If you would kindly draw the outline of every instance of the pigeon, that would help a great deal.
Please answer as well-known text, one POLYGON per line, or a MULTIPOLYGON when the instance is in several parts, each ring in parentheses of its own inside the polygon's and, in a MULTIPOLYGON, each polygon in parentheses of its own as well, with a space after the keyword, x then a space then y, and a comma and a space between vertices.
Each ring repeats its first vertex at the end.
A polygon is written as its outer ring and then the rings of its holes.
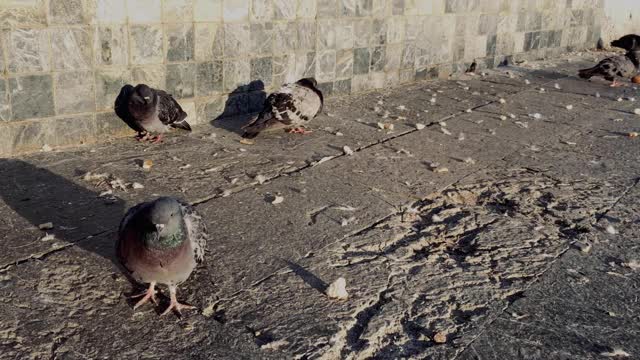
POLYGON ((196 265, 203 261, 208 236, 205 224, 201 218, 191 206, 181 201, 171 197, 160 197, 153 201, 141 203, 129 209, 120 223, 116 248, 117 257, 125 272, 137 282, 149 284, 148 290, 141 294, 133 296, 133 298, 143 297, 134 305, 134 310, 150 300, 156 305, 155 290, 156 284, 163 284, 168 286, 170 293, 170 305, 162 314, 163 316, 173 310, 180 314, 182 309, 192 309, 192 306, 179 303, 176 296, 177 286, 187 280, 196 265))
POLYGON ((135 137, 140 141, 150 140, 153 142, 160 142, 162 139, 162 134, 166 132, 171 128, 180 128, 191 132, 191 128, 186 119, 187 115, 173 97, 165 91, 154 89, 144 84, 139 84, 134 87, 128 84, 121 88, 121 90, 115 101, 114 109, 117 115, 130 127, 139 134, 135 137), (160 133, 156 137, 151 137, 150 133, 160 133))
POLYGON ((290 133, 306 134, 311 132, 305 130, 301 127, 320 113, 323 107, 323 94, 317 87, 317 81, 313 78, 303 78, 294 83, 289 83, 284 85, 276 92, 269 95, 265 101, 263 109, 258 116, 249 123, 243 127, 244 132, 243 138, 254 138, 262 131, 268 129, 287 128, 290 133))
POLYGON ((612 46, 619 47, 626 49, 627 53, 622 56, 612 56, 601 61, 595 66, 591 68, 579 70, 579 77, 589 79, 594 76, 603 76, 607 81, 612 81, 611 87, 616 87, 621 85, 616 81, 616 77, 631 78, 640 72, 640 42, 635 35, 627 35, 619 39, 612 42, 612 46))
POLYGON ((617 47, 628 51, 634 50, 635 46, 640 46, 640 36, 633 34, 629 34, 624 36, 619 39, 612 41, 610 45, 613 47, 617 47))
POLYGON ((475 72, 477 68, 477 64, 475 60, 474 60, 466 71, 466 73, 475 73, 475 72))

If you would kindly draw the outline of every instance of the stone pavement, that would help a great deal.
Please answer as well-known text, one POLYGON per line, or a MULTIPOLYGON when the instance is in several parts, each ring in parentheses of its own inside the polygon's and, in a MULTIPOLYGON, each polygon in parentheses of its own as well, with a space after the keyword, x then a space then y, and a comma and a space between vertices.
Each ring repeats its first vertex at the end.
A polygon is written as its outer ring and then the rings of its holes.
POLYGON ((578 68, 604 53, 583 53, 544 62, 487 71, 486 76, 463 75, 459 79, 430 81, 363 95, 330 99, 309 136, 274 133, 259 137, 253 145, 239 143, 238 128, 246 118, 220 120, 187 136, 172 135, 161 145, 139 144, 128 138, 112 143, 0 160, 0 211, 4 250, 0 255, 0 359, 136 359, 159 358, 194 359, 287 358, 310 359, 420 358, 439 359, 598 359, 610 356, 640 358, 640 301, 640 243, 638 139, 627 135, 640 129, 635 88, 611 89, 602 81, 585 82, 573 76, 578 68), (179 298, 199 308, 180 317, 158 315, 167 302, 166 298, 157 310, 148 305, 134 312, 126 296, 134 290, 113 264, 113 248, 118 222, 128 207, 161 194, 180 196, 193 203, 207 221, 212 237, 205 263, 178 291, 179 298), (344 276, 350 296, 346 301, 329 300, 324 293, 329 283, 344 276), (38 224, 53 222, 52 230, 38 230, 38 224), (149 171, 141 168, 142 160, 154 161, 149 171), (270 203, 276 195, 284 198, 281 204, 270 203))

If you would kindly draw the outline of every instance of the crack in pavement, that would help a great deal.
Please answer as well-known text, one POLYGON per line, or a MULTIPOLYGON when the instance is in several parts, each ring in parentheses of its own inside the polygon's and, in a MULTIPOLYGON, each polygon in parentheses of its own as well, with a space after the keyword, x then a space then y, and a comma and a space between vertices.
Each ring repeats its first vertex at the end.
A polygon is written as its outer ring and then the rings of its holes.
POLYGON ((50 255, 59 252, 63 251, 66 249, 77 245, 96 236, 99 236, 113 231, 105 230, 100 232, 92 234, 82 238, 74 240, 40 253, 30 255, 14 261, 0 265, 0 273, 3 273, 14 267, 26 262, 33 260, 44 260, 50 255))

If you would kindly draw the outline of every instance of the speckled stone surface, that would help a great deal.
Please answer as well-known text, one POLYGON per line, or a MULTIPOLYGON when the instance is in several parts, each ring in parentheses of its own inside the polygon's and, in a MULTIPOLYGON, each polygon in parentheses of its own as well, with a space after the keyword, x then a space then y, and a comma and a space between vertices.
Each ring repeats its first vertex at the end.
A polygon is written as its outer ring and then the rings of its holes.
MULTIPOLYGON (((9 159, 0 157, 0 230, 7 245, 0 254, 0 352, 3 358, 106 359, 134 358, 209 359, 572 359, 635 358, 640 353, 637 290, 640 279, 640 228, 638 139, 625 135, 639 128, 633 100, 615 101, 635 93, 633 88, 610 88, 606 82, 577 80, 572 74, 591 61, 592 53, 484 71, 486 76, 465 74, 354 95, 344 95, 355 87, 380 86, 387 74, 376 71, 318 85, 326 94, 341 95, 326 99, 323 112, 309 123, 312 134, 262 133, 252 144, 240 143, 240 127, 251 119, 245 112, 258 109, 267 94, 258 80, 229 95, 222 93, 206 96, 207 102, 179 99, 181 106, 201 123, 192 133, 174 132, 158 144, 139 143, 112 112, 68 115, 3 123, 0 147, 40 148, 42 142, 55 149, 9 159), (193 204, 211 233, 203 263, 178 288, 177 299, 196 308, 160 317, 169 302, 166 286, 158 286, 158 304, 147 304, 134 310, 130 295, 143 290, 125 279, 113 250, 119 222, 129 207, 161 195, 177 196, 193 204), (59 147, 121 132, 128 138, 64 149, 59 147), (328 285, 344 277, 347 299, 331 299, 328 285), (107 175, 107 181, 91 180, 86 173, 107 175), (142 160, 152 160, 151 170, 140 167, 142 160), (381 129, 377 122, 395 125, 393 129, 381 129), (41 230, 38 225, 49 221, 54 227, 41 230), (212 117, 221 112, 233 117, 212 117), (275 194, 283 201, 271 203, 275 194)), ((265 69, 268 58, 252 59, 252 68, 265 69)), ((414 76, 445 71, 435 66, 414 76)), ((403 13, 412 11, 412 2, 404 1, 403 13)), ((274 69, 289 60, 273 58, 274 69)))

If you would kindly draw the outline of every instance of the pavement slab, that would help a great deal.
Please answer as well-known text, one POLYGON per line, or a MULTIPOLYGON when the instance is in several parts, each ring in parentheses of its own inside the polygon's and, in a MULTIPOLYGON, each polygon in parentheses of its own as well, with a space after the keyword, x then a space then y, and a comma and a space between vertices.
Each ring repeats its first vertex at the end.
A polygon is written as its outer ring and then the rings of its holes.
POLYGON ((5 291, 0 304, 0 353, 7 358, 178 358, 416 359, 597 358, 619 351, 637 357, 638 312, 637 300, 639 248, 637 242, 638 139, 628 135, 640 128, 640 117, 635 114, 637 90, 632 86, 612 90, 605 82, 576 79, 575 71, 607 53, 577 54, 398 87, 328 100, 324 112, 309 126, 314 133, 304 136, 275 132, 260 135, 252 144, 240 143, 240 128, 251 115, 216 120, 190 134, 173 133, 162 144, 150 145, 127 139, 0 160, 0 227, 7 245, 0 256, 0 287, 5 291), (159 195, 180 196, 194 205, 212 232, 205 262, 178 291, 178 298, 199 308, 180 317, 158 315, 167 304, 166 289, 158 307, 146 306, 134 312, 127 296, 141 289, 121 274, 113 254, 117 226, 126 208, 159 195), (348 300, 329 299, 327 292, 330 283, 345 277, 348 300), (144 159, 154 162, 150 170, 142 167, 144 159), (275 195, 285 200, 273 205, 275 195))

